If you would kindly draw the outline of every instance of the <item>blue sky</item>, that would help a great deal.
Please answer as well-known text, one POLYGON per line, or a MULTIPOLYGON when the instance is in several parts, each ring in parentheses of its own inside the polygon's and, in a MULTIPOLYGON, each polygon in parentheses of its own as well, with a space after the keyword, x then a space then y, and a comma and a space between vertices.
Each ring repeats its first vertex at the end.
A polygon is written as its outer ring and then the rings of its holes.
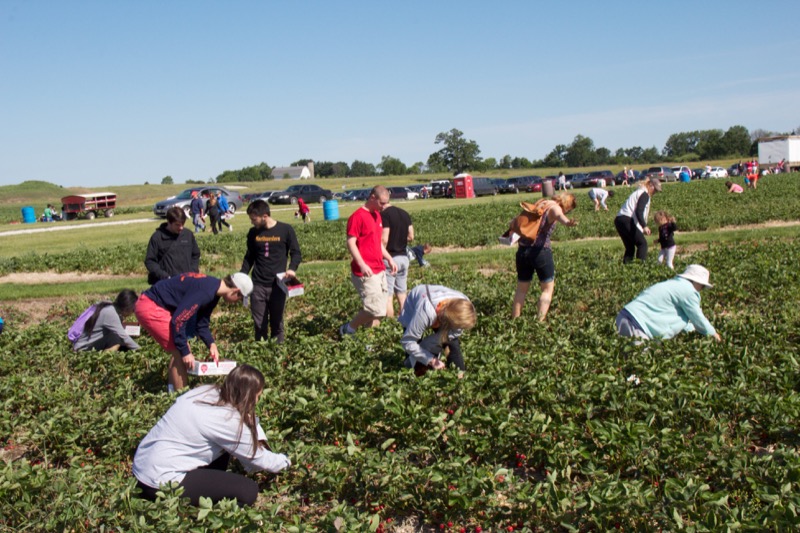
POLYGON ((437 151, 436 134, 456 127, 480 145, 482 157, 517 156, 540 160, 557 144, 569 144, 578 133, 592 138, 598 147, 663 146, 670 133, 744 125, 751 130, 789 131, 800 126, 800 42, 795 30, 800 4, 797 0, 660 2, 596 1, 569 2, 438 0, 393 2, 371 1, 94 1, 0 0, 0 185, 36 179, 71 187, 156 183, 169 174, 176 181, 213 178, 222 172, 264 162, 282 167, 298 159, 377 163, 387 154, 411 165, 437 151))

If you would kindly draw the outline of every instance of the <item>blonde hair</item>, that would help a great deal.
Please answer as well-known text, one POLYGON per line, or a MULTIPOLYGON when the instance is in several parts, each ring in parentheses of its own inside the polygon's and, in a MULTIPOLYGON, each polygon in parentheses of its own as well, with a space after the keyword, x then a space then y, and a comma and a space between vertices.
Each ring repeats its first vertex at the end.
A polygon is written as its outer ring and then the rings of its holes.
POLYGON ((475 326, 477 319, 476 311, 473 304, 469 300, 461 298, 456 298, 448 301, 443 305, 437 316, 440 327, 441 340, 446 342, 449 332, 460 329, 465 330, 471 329, 475 326))
POLYGON ((568 213, 574 209, 576 205, 576 200, 574 194, 570 193, 561 193, 553 196, 553 200, 559 205, 564 213, 568 213))
POLYGON ((675 217, 671 215, 666 211, 662 210, 658 211, 654 214, 654 219, 656 223, 660 225, 668 223, 672 223, 676 222, 675 217))

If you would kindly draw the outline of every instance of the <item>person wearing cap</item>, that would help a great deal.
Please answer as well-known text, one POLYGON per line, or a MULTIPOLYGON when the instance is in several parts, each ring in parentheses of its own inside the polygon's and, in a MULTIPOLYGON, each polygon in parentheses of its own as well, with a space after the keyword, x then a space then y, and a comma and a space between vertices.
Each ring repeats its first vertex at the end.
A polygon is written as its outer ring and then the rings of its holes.
POLYGON ((648 249, 647 240, 645 236, 649 236, 651 232, 647 225, 651 197, 657 192, 661 192, 661 183, 657 177, 652 177, 640 185, 628 198, 621 207, 615 219, 615 227, 623 242, 625 249, 623 263, 630 263, 635 256, 642 261, 646 261, 648 249))
POLYGON ((195 358, 188 340, 196 335, 205 343, 214 362, 218 362, 219 354, 215 340, 210 330, 210 316, 221 298, 230 303, 241 301, 246 305, 253 290, 253 283, 247 275, 240 272, 221 279, 196 273, 185 273, 160 281, 141 294, 135 308, 135 314, 141 326, 172 356, 168 368, 168 388, 170 392, 179 390, 188 385, 188 370, 194 368, 195 358))
POLYGON ((205 231, 205 225, 204 221, 205 213, 205 203, 202 198, 199 197, 198 191, 192 191, 192 199, 190 205, 190 211, 192 215, 192 220, 195 227, 195 233, 202 231, 205 231))
POLYGON ((247 234, 246 249, 241 269, 246 274, 251 272, 254 287, 250 308, 254 324, 256 341, 266 339, 269 327, 271 337, 276 339, 279 344, 284 342, 284 312, 286 301, 286 293, 279 287, 277 275, 284 272, 289 279, 296 277, 296 271, 302 260, 300 247, 292 226, 271 218, 270 206, 266 201, 258 199, 248 204, 247 213, 253 226, 247 234), (287 269, 287 257, 289 265, 287 269))
POLYGON ((720 336, 705 316, 701 308, 700 291, 706 287, 714 287, 709 282, 709 271, 701 265, 692 264, 676 277, 656 284, 644 290, 633 300, 624 307, 616 317, 617 332, 622 336, 648 340, 659 338, 668 340, 682 332, 695 331, 721 341, 720 336))

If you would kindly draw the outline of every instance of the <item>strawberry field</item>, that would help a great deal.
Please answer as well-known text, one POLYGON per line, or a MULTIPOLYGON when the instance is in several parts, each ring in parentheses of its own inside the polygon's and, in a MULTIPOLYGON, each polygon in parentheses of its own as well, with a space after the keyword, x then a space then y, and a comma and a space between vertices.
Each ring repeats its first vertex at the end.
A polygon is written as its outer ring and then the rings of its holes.
MULTIPOLYGON (((264 531, 454 531, 737 530, 792 530, 800 524, 800 434, 800 353, 800 243, 795 238, 763 238, 730 244, 710 244, 679 253, 676 269, 695 261, 710 269, 715 287, 703 292, 703 308, 725 341, 720 344, 693 334, 639 348, 614 335, 614 317, 620 308, 644 288, 673 274, 655 263, 621 266, 621 244, 613 240, 593 249, 560 244, 554 252, 558 275, 554 303, 546 324, 534 321, 535 289, 520 320, 508 321, 514 284, 513 249, 499 249, 476 270, 473 262, 432 254, 432 269, 413 268, 410 283, 442 283, 470 295, 479 313, 478 326, 462 338, 468 370, 462 380, 453 372, 433 372, 419 379, 403 367, 399 324, 391 320, 339 343, 335 330, 359 305, 342 260, 306 276, 307 295, 290 302, 286 345, 252 341, 250 317, 244 308, 221 308, 212 322, 223 356, 261 368, 269 382, 257 409, 273 450, 290 455, 294 466, 278 476, 256 476, 263 490, 255 507, 241 510, 231 503, 193 509, 168 490, 157 504, 136 498, 129 467, 137 443, 175 399, 165 392, 167 357, 155 343, 144 337, 140 353, 73 353, 65 337, 69 324, 88 302, 80 299, 52 309, 48 321, 21 331, 9 327, 0 337, 0 449, 0 530, 15 531, 264 531)), ((719 181, 666 187, 652 208, 673 210, 682 229, 693 230, 798 218, 797 184, 790 177, 766 179, 755 194, 725 195, 719 181)), ((485 206, 421 212, 414 218, 419 238, 440 246, 468 247, 494 243, 516 210, 513 198, 485 206)), ((143 273, 143 249, 121 245, 95 254, 22 257, 0 263, 1 271, 52 269, 143 273)), ((297 228, 306 260, 345 258, 343 221, 297 228)), ((241 263, 243 236, 224 234, 215 239, 201 238, 204 270, 231 270, 241 263)), ((613 211, 594 213, 579 190, 578 228, 558 228, 557 239, 614 235, 613 211)), ((627 191, 619 188, 610 206, 619 206, 627 191)))

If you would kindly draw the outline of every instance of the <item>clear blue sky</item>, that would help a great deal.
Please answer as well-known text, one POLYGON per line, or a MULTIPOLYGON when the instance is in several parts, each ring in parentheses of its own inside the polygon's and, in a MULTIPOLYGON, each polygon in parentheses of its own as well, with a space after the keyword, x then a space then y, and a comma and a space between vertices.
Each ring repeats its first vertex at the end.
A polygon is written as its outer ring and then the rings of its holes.
POLYGON ((571 2, 439 0, 302 1, 0 0, 0 185, 38 179, 70 187, 156 183, 169 174, 177 181, 213 178, 222 172, 264 162, 281 167, 299 159, 377 163, 387 154, 411 165, 441 148, 433 143, 437 133, 456 128, 480 145, 482 157, 518 156, 541 160, 556 144, 569 144, 578 133, 611 150, 636 146, 662 148, 670 133, 744 125, 750 130, 790 131, 800 126, 800 39, 795 32, 800 13, 799 1, 579 1, 571 2))

